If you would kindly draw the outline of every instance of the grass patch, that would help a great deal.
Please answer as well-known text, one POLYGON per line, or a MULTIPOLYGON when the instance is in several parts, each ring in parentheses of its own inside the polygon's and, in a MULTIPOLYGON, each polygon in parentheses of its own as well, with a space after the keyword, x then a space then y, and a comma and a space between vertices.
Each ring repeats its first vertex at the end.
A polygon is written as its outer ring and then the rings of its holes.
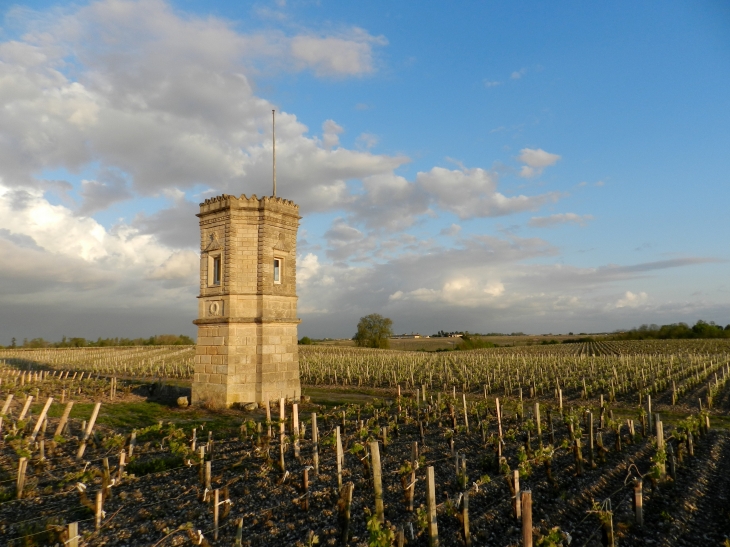
POLYGON ((127 472, 136 476, 141 476, 153 473, 165 471, 171 469, 177 468, 182 466, 184 462, 182 456, 176 455, 142 461, 134 460, 127 465, 127 472))
MULTIPOLYGON (((129 432, 133 429, 140 429, 154 425, 161 421, 165 423, 171 422, 187 430, 204 425, 208 429, 217 432, 225 432, 238 429, 244 417, 239 411, 230 410, 210 411, 200 407, 179 408, 152 401, 141 402, 102 404, 97 420, 98 424, 110 427, 116 430, 129 432)), ((70 416, 72 420, 86 420, 90 419, 95 403, 78 403, 73 406, 70 416)), ((62 415, 65 405, 53 403, 49 409, 49 417, 58 418, 62 415)))
POLYGON ((306 387, 302 389, 302 394, 312 398, 312 402, 318 404, 326 406, 339 406, 345 404, 358 404, 363 405, 386 400, 383 393, 365 388, 347 389, 306 387))

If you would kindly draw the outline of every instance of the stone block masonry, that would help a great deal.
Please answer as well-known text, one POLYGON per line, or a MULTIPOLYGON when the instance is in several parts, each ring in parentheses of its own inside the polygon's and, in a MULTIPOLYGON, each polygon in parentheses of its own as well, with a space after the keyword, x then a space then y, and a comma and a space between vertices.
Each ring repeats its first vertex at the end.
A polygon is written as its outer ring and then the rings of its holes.
POLYGON ((209 402, 222 406, 230 406, 237 403, 264 402, 284 398, 298 400, 301 394, 298 355, 296 276, 296 238, 300 218, 297 204, 280 198, 221 195, 201 203, 199 213, 201 241, 200 286, 198 317, 194 322, 198 329, 192 397, 193 404, 209 402))

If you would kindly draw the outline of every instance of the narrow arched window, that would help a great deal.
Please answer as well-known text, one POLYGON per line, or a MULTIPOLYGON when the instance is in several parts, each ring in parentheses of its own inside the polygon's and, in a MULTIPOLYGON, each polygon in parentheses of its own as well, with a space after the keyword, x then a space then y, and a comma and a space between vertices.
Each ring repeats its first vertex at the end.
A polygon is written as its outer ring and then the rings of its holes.
POLYGON ((283 259, 279 258, 274 258, 273 279, 274 284, 281 284, 282 273, 283 267, 283 259))

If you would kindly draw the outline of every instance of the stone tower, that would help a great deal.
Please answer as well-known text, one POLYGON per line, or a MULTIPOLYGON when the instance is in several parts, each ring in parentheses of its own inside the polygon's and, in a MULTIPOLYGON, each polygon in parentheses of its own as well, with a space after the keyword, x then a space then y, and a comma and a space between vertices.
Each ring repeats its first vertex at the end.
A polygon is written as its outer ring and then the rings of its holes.
POLYGON ((290 201, 274 197, 255 197, 222 195, 200 203, 199 219, 201 239, 200 286, 197 326, 198 332, 192 398, 193 404, 208 401, 227 406, 237 403, 262 402, 283 398, 298 400, 301 393, 298 357, 296 275, 296 240, 299 221, 298 206, 290 201))

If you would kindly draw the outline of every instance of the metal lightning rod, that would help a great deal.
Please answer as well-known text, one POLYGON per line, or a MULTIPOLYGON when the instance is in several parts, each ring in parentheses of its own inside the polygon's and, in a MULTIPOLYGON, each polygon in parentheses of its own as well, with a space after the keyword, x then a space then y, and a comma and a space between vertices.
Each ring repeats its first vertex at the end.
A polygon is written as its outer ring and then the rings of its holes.
POLYGON ((275 110, 272 110, 272 137, 273 159, 273 197, 276 197, 276 160, 275 137, 275 110))

